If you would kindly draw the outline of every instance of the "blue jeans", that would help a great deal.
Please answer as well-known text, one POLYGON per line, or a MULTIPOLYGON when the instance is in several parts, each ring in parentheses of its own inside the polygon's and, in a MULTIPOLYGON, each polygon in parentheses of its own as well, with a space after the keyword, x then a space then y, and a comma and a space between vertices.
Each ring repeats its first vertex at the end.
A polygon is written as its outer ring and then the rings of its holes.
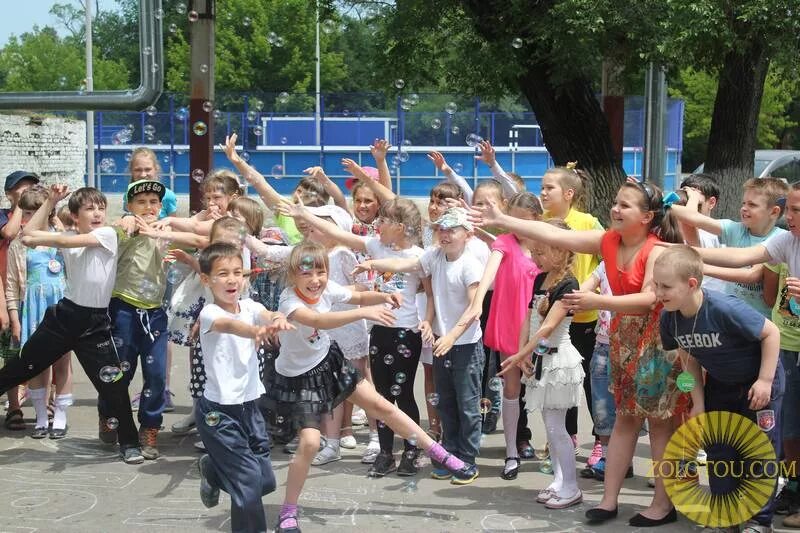
POLYGON ((207 478, 210 485, 229 493, 231 501, 231 528, 233 533, 267 532, 267 526, 262 497, 274 491, 276 484, 270 458, 270 445, 265 422, 256 400, 234 405, 221 405, 202 397, 196 400, 196 414, 197 428, 211 461, 214 470, 207 478))
MULTIPOLYGON (((717 381, 708 373, 704 391, 706 412, 717 411, 726 411, 742 415, 758 425, 757 412, 749 408, 748 394, 751 384, 739 384, 717 381)), ((722 476, 712 475, 714 462, 742 461, 741 457, 728 443, 716 442, 706 447, 709 464, 709 484, 712 494, 730 494, 743 481, 734 475, 722 476)), ((775 450, 776 457, 780 460, 782 447, 781 418, 781 411, 785 386, 784 370, 779 359, 772 387, 769 404, 762 410, 772 410, 774 414, 774 426, 764 431, 775 450)), ((765 526, 771 526, 775 508, 775 491, 765 505, 752 519, 765 526)), ((748 463, 744 463, 744 472, 750 472, 752 467, 748 463)), ((775 473, 775 485, 777 488, 777 477, 780 473, 775 473)), ((767 475, 772 475, 771 468, 767 468, 767 475)), ((725 472, 725 468, 720 467, 720 472, 725 472)))
POLYGON ((441 357, 433 357, 434 380, 436 391, 439 395, 439 403, 437 407, 442 427, 442 446, 468 464, 474 464, 479 451, 481 434, 481 415, 479 411, 479 401, 481 397, 481 381, 484 364, 484 354, 481 342, 461 345, 455 345, 448 353, 441 357))
POLYGON ((780 356, 785 374, 785 391, 783 401, 781 417, 782 438, 785 440, 792 439, 800 439, 800 378, 799 353, 794 351, 780 350, 780 356))
MULTIPOLYGON (((162 308, 148 309, 140 309, 117 298, 112 298, 109 307, 112 324, 112 336, 118 352, 120 363, 127 363, 131 366, 124 374, 123 381, 127 387, 136 372, 139 356, 142 360, 143 389, 140 397, 138 417, 141 428, 161 428, 165 401, 167 334, 167 316, 162 308)), ((100 414, 105 417, 111 416, 102 400, 97 403, 100 414)))
POLYGON ((594 432, 599 436, 611 436, 616 417, 615 401, 613 395, 609 390, 609 353, 610 345, 597 342, 595 346, 590 365, 591 395, 592 409, 594 424, 594 432))

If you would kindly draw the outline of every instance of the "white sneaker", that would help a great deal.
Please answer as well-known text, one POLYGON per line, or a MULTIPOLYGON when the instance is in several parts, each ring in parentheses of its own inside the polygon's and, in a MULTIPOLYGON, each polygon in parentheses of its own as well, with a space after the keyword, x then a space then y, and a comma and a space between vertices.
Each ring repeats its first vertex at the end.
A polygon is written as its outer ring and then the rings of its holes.
POLYGON ((340 438, 340 444, 341 448, 350 449, 355 449, 357 445, 357 441, 353 435, 349 435, 340 438))
POLYGON ((703 449, 699 449, 696 458, 697 463, 701 465, 705 465, 707 462, 707 454, 705 450, 703 449))
POLYGON ((368 421, 367 415, 363 409, 359 407, 355 407, 352 413, 351 420, 352 425, 356 426, 356 425, 360 426, 367 425, 368 421))
POLYGON ((189 432, 196 427, 196 423, 194 413, 190 413, 190 414, 176 422, 171 426, 171 431, 176 434, 185 434, 189 432))
POLYGON ((319 466, 340 460, 341 456, 339 450, 329 446, 325 446, 321 451, 320 450, 312 461, 312 465, 319 466))
POLYGON ((377 439, 374 440, 370 439, 369 443, 362 456, 361 462, 365 464, 373 464, 375 461, 380 451, 380 445, 377 439))

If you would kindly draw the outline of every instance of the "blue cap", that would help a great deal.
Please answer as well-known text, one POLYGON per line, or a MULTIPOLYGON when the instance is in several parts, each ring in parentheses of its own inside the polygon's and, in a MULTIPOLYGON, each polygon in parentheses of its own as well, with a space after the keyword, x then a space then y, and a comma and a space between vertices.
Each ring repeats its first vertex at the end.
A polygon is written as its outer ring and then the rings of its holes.
POLYGON ((39 183, 40 179, 38 175, 32 172, 20 170, 11 173, 7 176, 5 181, 4 190, 7 192, 14 188, 19 182, 25 179, 31 180, 35 183, 39 183))

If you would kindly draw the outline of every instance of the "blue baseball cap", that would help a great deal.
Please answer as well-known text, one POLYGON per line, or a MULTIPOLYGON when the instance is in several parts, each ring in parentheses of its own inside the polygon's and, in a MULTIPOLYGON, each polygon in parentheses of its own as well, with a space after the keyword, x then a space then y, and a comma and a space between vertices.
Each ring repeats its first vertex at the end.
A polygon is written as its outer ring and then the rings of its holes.
POLYGON ((39 183, 40 179, 38 175, 32 172, 20 170, 11 173, 7 176, 5 181, 4 190, 7 192, 11 190, 21 181, 25 179, 31 180, 35 183, 39 183))

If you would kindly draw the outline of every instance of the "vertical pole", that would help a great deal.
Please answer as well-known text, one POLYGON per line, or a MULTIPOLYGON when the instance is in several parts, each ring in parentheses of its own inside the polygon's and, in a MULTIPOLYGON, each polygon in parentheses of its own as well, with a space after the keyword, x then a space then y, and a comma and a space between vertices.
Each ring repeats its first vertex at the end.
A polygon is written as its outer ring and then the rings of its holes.
MULTIPOLYGON (((85 14, 85 42, 86 82, 86 92, 90 94, 93 90, 93 53, 92 49, 93 45, 92 40, 92 0, 84 0, 85 14)), ((94 111, 87 111, 86 118, 87 170, 87 186, 91 187, 95 187, 95 158, 94 135, 94 111)))
POLYGON ((315 55, 315 144, 321 147, 321 88, 320 65, 321 61, 320 40, 319 1, 315 2, 316 10, 315 55))
POLYGON ((207 175, 213 164, 214 127, 212 109, 204 103, 209 102, 214 103, 214 47, 215 43, 214 22, 215 0, 191 0, 189 9, 197 12, 199 18, 190 24, 190 48, 191 64, 189 121, 187 126, 190 130, 189 136, 190 158, 189 172, 190 212, 202 210, 202 196, 200 184, 195 178, 201 170, 203 176, 207 175), (206 65, 208 69, 201 69, 201 65, 206 65))
POLYGON ((645 140, 643 164, 643 179, 662 186, 665 172, 665 149, 664 136, 666 96, 666 80, 663 68, 657 67, 651 63, 648 68, 645 83, 645 140))

